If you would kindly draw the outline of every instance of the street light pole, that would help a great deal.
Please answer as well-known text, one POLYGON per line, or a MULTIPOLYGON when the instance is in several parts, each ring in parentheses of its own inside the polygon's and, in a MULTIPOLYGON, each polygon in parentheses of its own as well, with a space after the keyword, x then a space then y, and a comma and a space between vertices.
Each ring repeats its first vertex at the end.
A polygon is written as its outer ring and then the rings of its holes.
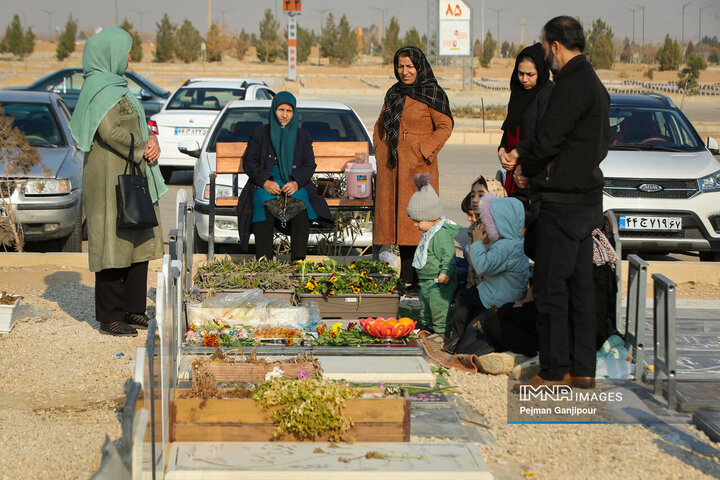
POLYGON ((149 10, 130 10, 133 12, 139 15, 140 17, 140 33, 144 33, 143 16, 146 12, 147 14, 149 10))
POLYGON ((507 8, 497 9, 489 7, 487 7, 491 10, 495 11, 497 14, 497 48, 498 56, 499 58, 500 50, 500 13, 505 10, 507 10, 507 8))
POLYGON ((708 6, 700 7, 699 10, 698 34, 698 45, 701 43, 702 39, 701 35, 701 31, 702 11, 705 9, 712 8, 713 6, 714 5, 710 5, 708 6))
POLYGON ((644 63, 645 59, 645 39, 644 35, 645 31, 645 6, 643 6, 635 4, 635 6, 642 10, 642 50, 641 48, 642 54, 642 60, 644 63))
POLYGON ((684 21, 685 13, 684 15, 685 9, 686 7, 692 3, 690 2, 686 2, 682 7, 682 18, 681 39, 681 64, 683 64, 685 60, 685 55, 684 34, 684 21))
POLYGON ((627 7, 623 7, 626 9, 632 12, 633 16, 632 37, 632 44, 635 45, 635 12, 639 9, 635 8, 635 9, 627 7))
POLYGON ((380 44, 382 44, 384 36, 385 31, 386 17, 386 13, 388 9, 389 8, 369 7, 382 13, 382 23, 380 31, 381 38, 380 40, 380 44))
POLYGON ((48 40, 49 42, 53 42, 52 29, 52 14, 56 12, 49 10, 40 10, 43 12, 49 15, 49 31, 48 40))
POLYGON ((224 16, 225 13, 234 11, 234 9, 215 9, 215 11, 220 13, 221 14, 222 24, 225 25, 224 16))

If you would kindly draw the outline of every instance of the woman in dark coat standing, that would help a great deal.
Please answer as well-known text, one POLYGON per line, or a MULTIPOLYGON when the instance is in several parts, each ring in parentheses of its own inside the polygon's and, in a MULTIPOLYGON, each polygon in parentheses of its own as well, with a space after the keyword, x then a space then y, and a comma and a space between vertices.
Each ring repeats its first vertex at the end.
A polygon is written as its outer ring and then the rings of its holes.
POLYGON ((406 213, 407 204, 416 190, 413 180, 416 173, 430 173, 433 189, 439 193, 438 153, 452 133, 453 123, 448 97, 435 78, 431 67, 422 51, 413 45, 399 48, 394 57, 394 72, 397 82, 387 91, 382 109, 375 125, 373 137, 377 167, 374 231, 373 243, 377 245, 400 245, 401 275, 406 284, 417 284, 417 277, 412 265, 413 256, 421 234, 406 213))
POLYGON ((243 168, 249 179, 239 198, 238 207, 238 221, 239 235, 243 248, 247 248, 251 231, 255 236, 256 258, 272 258, 274 254, 273 241, 274 228, 291 235, 291 260, 305 259, 311 221, 332 222, 332 216, 325 200, 317 196, 315 185, 311 180, 316 168, 311 137, 306 130, 298 127, 300 117, 296 112, 296 99, 290 92, 282 91, 273 98, 269 114, 269 125, 258 126, 251 132, 243 160, 243 168))
POLYGON ((508 113, 502 125, 503 135, 498 150, 498 157, 502 166, 507 172, 504 186, 508 196, 516 196, 527 205, 528 196, 524 189, 520 189, 514 184, 513 175, 516 162, 509 157, 508 153, 512 151, 519 140, 533 137, 536 127, 540 122, 545 111, 554 85, 550 78, 543 48, 539 42, 524 49, 518 54, 510 82, 511 95, 508 105, 508 113))

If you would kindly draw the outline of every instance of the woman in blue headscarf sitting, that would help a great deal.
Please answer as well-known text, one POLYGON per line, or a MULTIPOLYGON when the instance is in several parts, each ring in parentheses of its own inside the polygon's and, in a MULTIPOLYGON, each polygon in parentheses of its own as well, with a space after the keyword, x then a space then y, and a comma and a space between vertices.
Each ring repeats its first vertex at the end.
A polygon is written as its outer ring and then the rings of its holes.
POLYGON ((293 261, 306 258, 310 222, 332 223, 332 216, 325 200, 317 196, 315 185, 311 180, 316 168, 311 138, 307 130, 298 127, 300 117, 296 112, 296 99, 290 92, 282 91, 273 98, 269 114, 269 124, 256 127, 251 133, 243 159, 243 169, 250 179, 241 194, 238 205, 238 224, 240 240, 243 248, 247 248, 251 230, 255 237, 256 258, 273 258, 273 228, 291 236, 291 257, 293 261))

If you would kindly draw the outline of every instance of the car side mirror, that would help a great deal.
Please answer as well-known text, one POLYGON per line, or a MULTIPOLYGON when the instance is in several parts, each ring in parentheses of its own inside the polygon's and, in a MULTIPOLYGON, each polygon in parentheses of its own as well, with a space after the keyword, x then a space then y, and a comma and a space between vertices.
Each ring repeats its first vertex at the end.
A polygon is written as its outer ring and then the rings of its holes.
POLYGON ((179 142, 177 149, 182 153, 196 158, 199 158, 200 154, 201 148, 198 142, 194 140, 187 140, 179 142))
POLYGON ((140 98, 142 101, 146 101, 151 99, 154 97, 153 96, 148 90, 144 89, 143 88, 140 92, 140 98))
POLYGON ((718 155, 720 154, 720 150, 718 147, 718 143, 716 139, 712 137, 708 137, 707 139, 707 143, 706 144, 709 151, 714 155, 718 155))

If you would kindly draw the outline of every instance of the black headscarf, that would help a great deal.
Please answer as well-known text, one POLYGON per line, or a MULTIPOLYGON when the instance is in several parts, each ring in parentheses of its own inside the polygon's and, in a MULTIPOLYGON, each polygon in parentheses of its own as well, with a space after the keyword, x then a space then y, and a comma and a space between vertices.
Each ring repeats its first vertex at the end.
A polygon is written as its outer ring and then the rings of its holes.
POLYGON ((383 123, 384 131, 387 137, 388 147, 388 167, 392 169, 397 165, 397 148, 399 136, 399 126, 406 95, 427 105, 437 111, 447 115, 452 119, 448 98, 444 90, 440 87, 435 78, 431 67, 424 54, 419 48, 412 46, 404 46, 397 50, 394 56, 393 64, 394 74, 398 81, 387 91, 384 102, 385 108, 383 123), (411 85, 404 85, 397 71, 398 58, 401 54, 407 54, 415 67, 417 74, 415 82, 411 85))
POLYGON ((514 135, 521 121, 526 108, 543 88, 549 80, 549 70, 545 60, 545 53, 541 43, 535 43, 534 45, 527 47, 520 52, 516 58, 515 66, 510 81, 511 96, 508 105, 508 111, 507 116, 502 126, 502 130, 510 130, 514 135), (537 70, 537 83, 532 89, 526 90, 523 86, 518 77, 518 70, 520 61, 526 57, 530 57, 533 61, 537 70))

